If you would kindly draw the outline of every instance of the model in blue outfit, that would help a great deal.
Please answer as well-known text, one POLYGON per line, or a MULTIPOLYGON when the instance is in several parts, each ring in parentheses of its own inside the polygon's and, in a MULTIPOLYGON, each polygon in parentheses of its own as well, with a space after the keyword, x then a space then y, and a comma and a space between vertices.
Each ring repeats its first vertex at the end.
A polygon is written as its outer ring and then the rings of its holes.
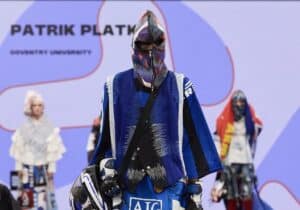
POLYGON ((119 73, 114 76, 108 78, 105 84, 99 142, 96 148, 91 164, 102 165, 102 161, 108 158, 114 159, 114 168, 117 172, 122 165, 124 157, 128 151, 140 117, 144 110, 152 91, 157 91, 151 111, 144 125, 127 167, 123 176, 117 178, 123 183, 101 180, 111 186, 102 186, 106 195, 111 193, 117 184, 122 190, 122 204, 116 209, 142 210, 201 209, 201 195, 202 191, 200 178, 221 169, 220 161, 199 103, 190 80, 183 75, 168 70, 164 62, 165 54, 165 32, 152 12, 147 11, 141 18, 135 29, 132 44, 132 54, 133 68, 119 73))

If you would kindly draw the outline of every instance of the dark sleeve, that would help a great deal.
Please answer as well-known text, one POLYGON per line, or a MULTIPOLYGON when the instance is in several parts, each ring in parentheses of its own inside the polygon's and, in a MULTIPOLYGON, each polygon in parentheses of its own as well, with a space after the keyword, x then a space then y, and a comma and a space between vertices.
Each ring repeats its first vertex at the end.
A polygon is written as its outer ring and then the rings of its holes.
MULTIPOLYGON (((183 114, 184 135, 183 146, 183 152, 186 170, 189 178, 200 178, 208 174, 222 169, 221 163, 218 155, 210 132, 201 108, 195 93, 191 85, 185 85, 184 93, 185 97, 184 99, 183 114)), ((185 84, 191 84, 188 79, 185 84)))
POLYGON ((87 154, 88 163, 91 162, 91 161, 93 157, 94 152, 99 140, 100 130, 100 125, 96 124, 98 125, 93 125, 91 130, 90 135, 93 135, 94 137, 94 139, 92 143, 93 143, 93 149, 88 151, 87 154))
POLYGON ((97 144, 93 156, 92 160, 90 161, 90 165, 93 164, 99 163, 99 161, 106 157, 111 157, 111 144, 109 120, 109 119, 108 97, 107 88, 105 84, 104 92, 104 96, 102 104, 102 111, 101 115, 102 115, 99 132, 98 138, 96 140, 97 144))

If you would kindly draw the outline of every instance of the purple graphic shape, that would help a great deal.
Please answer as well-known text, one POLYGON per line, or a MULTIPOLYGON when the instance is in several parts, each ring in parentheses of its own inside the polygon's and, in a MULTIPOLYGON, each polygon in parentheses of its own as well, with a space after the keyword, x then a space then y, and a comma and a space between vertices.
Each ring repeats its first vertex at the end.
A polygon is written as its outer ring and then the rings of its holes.
POLYGON ((70 183, 73 183, 77 176, 79 176, 82 169, 87 166, 87 154, 86 149, 87 141, 91 128, 73 128, 69 129, 63 129, 61 133, 62 138, 67 149, 67 151, 64 155, 62 159, 58 163, 57 168, 57 172, 55 176, 55 186, 60 187, 70 183))
POLYGON ((300 198, 300 184, 299 179, 300 175, 299 164, 299 153, 300 143, 299 139, 300 137, 299 133, 300 127, 300 110, 299 108, 288 123, 286 127, 273 145, 268 154, 259 167, 257 171, 258 179, 260 184, 270 181, 279 181, 285 185, 290 191, 299 201, 300 198))
POLYGON ((197 14, 191 9, 180 2, 169 2, 159 1, 156 2, 166 19, 172 52, 176 71, 181 72, 191 79, 194 85, 198 89, 197 91, 201 104, 209 105, 218 103, 225 99, 231 91, 234 77, 233 66, 230 55, 225 45, 221 39, 211 26, 207 23, 197 14))
POLYGON ((9 150, 12 142, 11 140, 12 132, 5 131, 1 129, 0 130, 0 163, 1 161, 0 168, 0 180, 5 182, 5 183, 9 184, 9 175, 11 170, 14 170, 15 166, 15 162, 14 159, 10 158, 9 154, 9 150))
MULTIPOLYGON (((74 24, 74 36, 61 36, 45 35, 23 36, 18 33, 13 36, 8 33, 6 38, 0 48, 1 74, 0 93, 4 89, 13 86, 23 84, 69 79, 83 76, 93 71, 99 61, 101 50, 99 36, 92 36, 91 33, 84 36, 80 36, 80 29, 82 24, 88 24, 90 25, 97 24, 99 8, 101 7, 102 2, 75 2, 63 1, 61 2, 36 2, 28 9, 25 12, 16 23, 23 26, 27 24, 33 26, 36 24, 52 24, 57 25, 74 24), (32 49, 63 50, 67 49, 74 50, 91 50, 91 54, 81 55, 11 55, 10 52, 13 49, 32 49)), ((36 29, 34 32, 39 33, 36 29)))

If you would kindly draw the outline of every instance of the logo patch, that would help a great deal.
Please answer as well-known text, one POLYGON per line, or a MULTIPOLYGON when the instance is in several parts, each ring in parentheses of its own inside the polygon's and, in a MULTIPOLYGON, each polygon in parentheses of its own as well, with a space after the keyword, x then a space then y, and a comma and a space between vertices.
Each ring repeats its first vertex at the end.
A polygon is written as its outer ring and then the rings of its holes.
POLYGON ((162 207, 162 200, 152 199, 147 199, 134 197, 130 197, 129 210, 163 210, 162 207))
POLYGON ((194 93, 193 92, 193 91, 191 87, 187 88, 185 90, 185 97, 187 98, 194 93))

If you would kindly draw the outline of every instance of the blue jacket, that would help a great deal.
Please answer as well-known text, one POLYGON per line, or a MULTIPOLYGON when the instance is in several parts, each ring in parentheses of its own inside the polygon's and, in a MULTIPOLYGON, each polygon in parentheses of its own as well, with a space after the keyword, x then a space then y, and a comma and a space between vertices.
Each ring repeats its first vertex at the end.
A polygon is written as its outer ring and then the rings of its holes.
MULTIPOLYGON (((187 177, 193 179, 202 177, 210 173, 220 170, 222 167, 209 130, 200 106, 189 79, 180 74, 169 71, 167 75, 160 87, 159 93, 155 100, 150 116, 151 124, 155 125, 157 140, 160 145, 161 160, 166 172, 168 185, 174 185, 180 178, 187 177)), ((117 170, 120 167, 121 161, 125 153, 138 120, 140 112, 140 108, 144 106, 146 101, 137 89, 135 83, 134 70, 130 69, 107 79, 104 89, 104 94, 102 112, 102 120, 99 141, 94 154, 91 164, 98 163, 103 157, 112 157, 116 159, 115 166, 117 170)))

